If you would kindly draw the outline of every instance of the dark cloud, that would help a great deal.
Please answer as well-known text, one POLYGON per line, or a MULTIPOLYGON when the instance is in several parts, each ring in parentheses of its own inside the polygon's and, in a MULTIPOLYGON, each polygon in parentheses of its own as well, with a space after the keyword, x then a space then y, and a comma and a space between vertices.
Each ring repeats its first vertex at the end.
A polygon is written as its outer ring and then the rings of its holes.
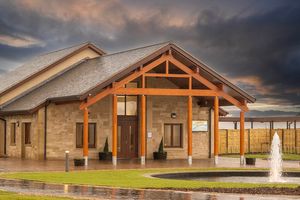
MULTIPOLYGON (((133 0, 120 1, 116 0, 110 1, 101 1, 91 0, 85 1, 75 0, 71 2, 54 0, 49 2, 25 0, 21 1, 0 1, 0 34, 20 39, 22 44, 22 39, 32 45, 21 47, 9 46, 0 42, 0 58, 20 62, 25 60, 34 55, 88 40, 93 42, 108 51, 115 51, 138 46, 146 44, 172 40, 205 62, 256 97, 261 104, 300 105, 300 95, 300 2, 296 1, 243 1, 230 0, 226 1, 181 1, 177 0, 167 2, 158 0, 145 2, 133 0)), ((8 69, 16 65, 3 64, 0 59, 0 69, 8 69)))

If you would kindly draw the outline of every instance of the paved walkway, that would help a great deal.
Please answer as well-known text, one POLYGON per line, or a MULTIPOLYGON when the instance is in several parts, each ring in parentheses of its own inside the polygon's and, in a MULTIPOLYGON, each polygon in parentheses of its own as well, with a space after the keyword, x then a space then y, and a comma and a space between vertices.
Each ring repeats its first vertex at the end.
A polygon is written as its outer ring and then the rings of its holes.
MULTIPOLYGON (((88 170, 105 169, 115 169, 113 168, 122 169, 130 169, 153 168, 199 168, 222 167, 240 167, 239 158, 229 158, 221 157, 219 160, 219 165, 215 166, 212 159, 205 159, 193 160, 192 166, 188 166, 187 160, 173 160, 161 161, 147 160, 145 166, 141 166, 139 160, 118 160, 118 164, 117 167, 113 167, 112 163, 108 161, 89 160, 88 170)), ((4 172, 27 171, 63 171, 65 168, 65 162, 62 160, 49 160, 45 161, 29 160, 25 160, 9 158, 0 158, 0 172, 4 172)), ((260 168, 268 168, 268 161, 266 160, 257 159, 256 166, 242 166, 246 168, 251 168, 255 167, 260 168)), ((285 168, 300 168, 299 161, 284 161, 283 164, 285 168)), ((85 167, 74 167, 72 159, 70 161, 70 170, 85 170, 85 167)))

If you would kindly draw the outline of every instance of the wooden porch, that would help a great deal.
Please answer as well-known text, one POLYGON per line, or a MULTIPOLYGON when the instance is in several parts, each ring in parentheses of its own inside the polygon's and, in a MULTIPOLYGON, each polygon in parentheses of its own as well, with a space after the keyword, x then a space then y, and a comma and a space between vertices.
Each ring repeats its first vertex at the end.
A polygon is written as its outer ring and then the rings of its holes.
POLYGON ((80 108, 83 112, 84 123, 83 140, 83 155, 85 159, 85 165, 88 165, 88 137, 89 107, 110 94, 112 97, 112 143, 113 165, 117 165, 117 147, 118 137, 117 133, 118 129, 117 98, 118 95, 137 95, 140 99, 140 122, 139 137, 140 161, 141 165, 145 165, 146 131, 146 96, 183 96, 187 97, 187 155, 188 164, 192 166, 192 157, 193 153, 192 144, 192 111, 193 97, 204 97, 211 101, 214 109, 213 119, 214 157, 215 164, 218 164, 219 144, 219 109, 220 103, 227 102, 226 105, 233 105, 237 107, 241 110, 240 115, 240 158, 241 164, 244 164, 244 117, 244 113, 248 111, 247 102, 245 99, 237 99, 226 91, 223 84, 214 82, 201 75, 200 66, 189 67, 174 56, 175 52, 170 49, 152 60, 141 65, 137 68, 126 75, 113 82, 103 89, 93 94, 89 94, 81 103, 80 108), (147 78, 166 78, 176 80, 182 83, 185 82, 184 87, 179 89, 159 88, 151 88, 147 87, 147 78), (126 85, 136 80, 140 83, 138 88, 126 88, 126 85))

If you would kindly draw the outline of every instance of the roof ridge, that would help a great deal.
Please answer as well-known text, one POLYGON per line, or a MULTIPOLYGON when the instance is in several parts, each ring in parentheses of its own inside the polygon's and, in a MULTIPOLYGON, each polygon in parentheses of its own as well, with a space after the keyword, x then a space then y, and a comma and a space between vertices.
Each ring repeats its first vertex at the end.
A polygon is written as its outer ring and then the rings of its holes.
POLYGON ((173 43, 170 41, 167 41, 165 42, 157 43, 145 46, 142 46, 134 48, 129 49, 116 52, 115 52, 108 54, 102 56, 102 57, 109 56, 113 55, 127 52, 141 49, 150 47, 158 45, 167 44, 165 45, 173 43))
POLYGON ((48 52, 43 53, 36 56, 36 57, 46 55, 53 53, 54 53, 65 50, 76 47, 77 46, 85 46, 83 45, 91 44, 91 43, 90 41, 87 41, 80 43, 70 46, 60 49, 55 50, 48 52))

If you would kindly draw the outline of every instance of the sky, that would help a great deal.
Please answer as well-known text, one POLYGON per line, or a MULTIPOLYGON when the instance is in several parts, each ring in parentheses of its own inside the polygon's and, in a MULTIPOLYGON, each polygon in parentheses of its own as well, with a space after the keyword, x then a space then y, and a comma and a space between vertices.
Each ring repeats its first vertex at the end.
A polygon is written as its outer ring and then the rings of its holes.
MULTIPOLYGON (((38 0, 0 0, 0 75, 17 67, 36 55, 87 41, 91 41, 107 52, 113 52, 145 45, 167 41, 172 41, 183 48, 256 98, 256 103, 249 105, 251 111, 247 114, 253 116, 299 115, 300 111, 300 1, 290 0, 189 0, 153 0, 149 1, 133 0, 55 0, 48 1, 38 0)), ((224 108, 235 116, 238 111, 233 107, 224 108)))

